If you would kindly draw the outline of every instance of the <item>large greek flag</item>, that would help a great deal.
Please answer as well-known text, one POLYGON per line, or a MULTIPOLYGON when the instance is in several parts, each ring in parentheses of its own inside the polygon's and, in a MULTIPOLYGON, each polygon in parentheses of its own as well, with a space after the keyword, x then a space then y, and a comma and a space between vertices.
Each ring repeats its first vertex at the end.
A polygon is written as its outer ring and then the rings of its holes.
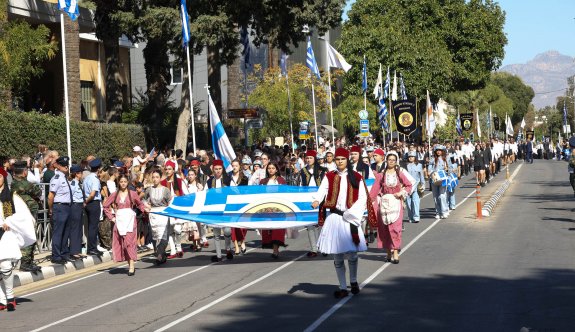
POLYGON ((367 78, 366 61, 365 54, 363 60, 362 80, 362 92, 365 93, 367 92, 368 87, 367 78))
POLYGON ((390 70, 388 66, 388 69, 385 83, 383 89, 383 97, 384 99, 389 97, 390 83, 390 70))
POLYGON ((79 16, 79 10, 78 1, 76 0, 58 0, 58 6, 59 10, 64 11, 74 22, 79 16))
POLYGON ((400 72, 400 91, 401 97, 403 100, 407 100, 407 95, 402 74, 400 72))
POLYGON ((210 94, 208 96, 209 101, 208 105, 208 109, 210 120, 210 127, 213 150, 215 155, 217 159, 221 159, 223 162, 225 170, 228 172, 232 171, 231 162, 236 159, 236 155, 224 129, 223 125, 220 120, 216 108, 210 94))
MULTIPOLYGON (((213 226, 259 229, 279 229, 312 225, 317 223, 318 210, 311 207, 314 195, 319 187, 305 187, 282 185, 268 185, 266 186, 246 186, 215 188, 184 196, 176 197, 168 207, 158 214, 180 219, 203 223, 213 226)), ((374 179, 367 179, 366 184, 369 190, 373 183, 374 179)))
POLYGON ((321 78, 319 70, 314 54, 312 46, 310 37, 308 37, 307 46, 306 63, 307 67, 311 70, 312 74, 316 75, 318 79, 322 79, 321 78))
POLYGON ((186 0, 181 0, 180 9, 181 20, 182 26, 182 39, 184 44, 186 45, 189 43, 190 39, 190 34, 188 16, 187 8, 186 4, 186 0))

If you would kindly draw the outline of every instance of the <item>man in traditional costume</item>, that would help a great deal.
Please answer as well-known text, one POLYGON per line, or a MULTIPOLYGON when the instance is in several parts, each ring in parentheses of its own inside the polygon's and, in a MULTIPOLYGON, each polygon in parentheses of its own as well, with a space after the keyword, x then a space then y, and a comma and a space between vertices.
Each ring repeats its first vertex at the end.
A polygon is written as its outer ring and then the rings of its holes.
MULTIPOLYGON (((177 164, 171 160, 167 160, 164 166, 165 170, 166 178, 161 181, 161 185, 169 189, 171 194, 172 198, 184 195, 186 188, 183 182, 183 179, 176 174, 176 168, 177 164)), ((182 229, 182 223, 185 221, 175 218, 171 218, 169 223, 170 227, 168 241, 171 249, 168 259, 181 258, 183 257, 183 251, 181 243, 182 229)))
POLYGON ((311 206, 317 208, 321 203, 318 224, 323 227, 319 237, 318 248, 321 252, 334 255, 334 265, 340 285, 339 289, 334 292, 334 296, 339 299, 348 296, 344 258, 347 253, 350 273, 351 290, 352 294, 358 294, 360 290, 357 280, 358 258, 358 252, 367 250, 365 238, 361 228, 361 222, 365 211, 368 210, 368 221, 374 227, 378 224, 373 207, 367 193, 367 188, 361 175, 353 170, 348 162, 349 152, 343 148, 338 148, 335 153, 335 158, 337 170, 328 172, 322 181, 311 206), (325 219, 326 211, 330 214, 325 219))

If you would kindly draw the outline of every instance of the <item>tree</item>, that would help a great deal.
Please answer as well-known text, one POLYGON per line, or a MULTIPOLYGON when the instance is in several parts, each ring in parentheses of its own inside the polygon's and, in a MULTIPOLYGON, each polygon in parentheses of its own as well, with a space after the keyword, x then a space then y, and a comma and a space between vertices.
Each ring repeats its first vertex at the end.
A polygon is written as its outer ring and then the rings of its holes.
POLYGON ((528 112, 529 106, 535 95, 533 89, 529 86, 525 85, 522 80, 518 76, 503 72, 492 73, 491 81, 502 90, 505 95, 513 101, 513 112, 510 112, 510 117, 512 114, 512 122, 516 123, 521 121, 527 112, 528 112))
POLYGON ((498 68, 504 55, 503 48, 507 41, 503 31, 504 13, 498 5, 490 0, 425 0, 419 1, 399 0, 357 0, 348 14, 349 20, 343 25, 342 38, 338 49, 354 67, 346 76, 346 95, 359 94, 361 79, 360 72, 364 54, 368 61, 368 77, 372 82, 377 76, 377 71, 379 62, 403 74, 408 94, 423 99, 428 89, 434 96, 441 96, 453 91, 470 90, 483 88, 489 79, 491 71, 498 68))

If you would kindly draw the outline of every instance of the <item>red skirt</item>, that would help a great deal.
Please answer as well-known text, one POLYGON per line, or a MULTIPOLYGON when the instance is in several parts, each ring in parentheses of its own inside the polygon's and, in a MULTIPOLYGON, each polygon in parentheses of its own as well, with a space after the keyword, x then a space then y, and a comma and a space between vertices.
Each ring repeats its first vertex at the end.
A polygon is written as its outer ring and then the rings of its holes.
POLYGON ((286 229, 277 229, 275 230, 261 230, 262 242, 262 248, 267 249, 273 249, 274 244, 281 246, 286 247, 285 241, 286 229))
POLYGON ((237 228, 232 228, 232 240, 235 241, 244 241, 247 233, 247 229, 237 228))

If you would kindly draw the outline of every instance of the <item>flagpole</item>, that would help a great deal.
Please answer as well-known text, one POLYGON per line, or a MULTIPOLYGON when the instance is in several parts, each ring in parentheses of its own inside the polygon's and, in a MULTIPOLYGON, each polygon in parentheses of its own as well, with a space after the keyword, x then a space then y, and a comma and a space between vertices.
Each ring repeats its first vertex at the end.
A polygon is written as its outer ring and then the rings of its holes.
POLYGON ((64 17, 64 13, 62 12, 60 13, 61 27, 62 55, 63 61, 63 67, 64 89, 65 108, 66 130, 67 149, 69 160, 69 165, 73 164, 72 163, 71 143, 70 130, 70 123, 69 104, 68 87, 67 72, 66 53, 65 38, 64 17))
POLYGON ((318 139, 317 121, 316 114, 315 95, 315 93, 313 79, 312 75, 310 75, 310 77, 312 88, 312 100, 314 117, 315 137, 315 141, 316 151, 319 150, 318 139))
POLYGON ((190 57, 189 44, 186 45, 187 65, 188 74, 189 96, 189 102, 191 122, 192 131, 193 151, 193 155, 196 156, 196 143, 195 128, 194 109, 193 105, 192 82, 192 77, 193 73, 191 71, 190 57))
POLYGON ((332 132, 332 146, 336 145, 335 144, 334 123, 333 115, 332 98, 331 76, 330 70, 329 55, 329 31, 326 33, 326 37, 324 37, 325 41, 326 49, 326 58, 328 77, 328 84, 329 94, 328 98, 329 102, 332 132))
POLYGON ((288 111, 290 120, 290 124, 291 142, 292 142, 291 146, 292 154, 294 154, 294 146, 295 144, 294 139, 293 122, 292 117, 291 102, 289 84, 289 76, 287 70, 287 59, 286 62, 286 66, 285 64, 286 70, 286 84, 287 88, 288 106, 288 111))

